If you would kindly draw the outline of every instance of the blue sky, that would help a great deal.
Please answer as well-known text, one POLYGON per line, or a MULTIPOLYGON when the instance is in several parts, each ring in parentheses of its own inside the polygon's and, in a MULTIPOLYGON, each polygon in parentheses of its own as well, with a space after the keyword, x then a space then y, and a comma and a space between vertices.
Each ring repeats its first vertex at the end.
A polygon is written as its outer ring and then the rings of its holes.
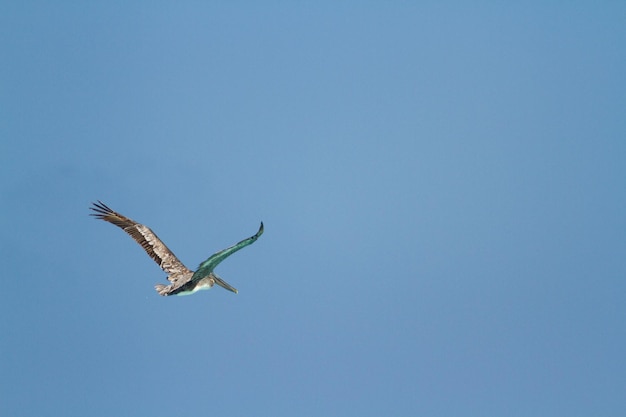
POLYGON ((626 305, 626 82, 626 5, 619 2, 526 3, 520 6, 498 2, 342 2, 178 2, 16 2, 2 5, 0 15, 0 215, 3 301, 0 305, 0 414, 18 416, 199 416, 383 416, 617 416, 626 413, 626 305), (88 205, 98 199, 124 214, 151 227, 191 269, 214 252, 253 234, 263 220, 266 234, 219 266, 217 272, 240 291, 238 296, 218 288, 188 297, 161 298, 152 288, 166 276, 121 230, 88 217, 88 205))

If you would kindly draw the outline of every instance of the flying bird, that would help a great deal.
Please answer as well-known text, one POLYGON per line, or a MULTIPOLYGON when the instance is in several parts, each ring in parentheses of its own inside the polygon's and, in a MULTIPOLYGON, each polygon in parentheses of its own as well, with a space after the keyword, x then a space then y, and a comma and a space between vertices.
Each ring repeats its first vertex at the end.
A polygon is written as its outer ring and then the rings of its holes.
POLYGON ((167 247, 150 228, 137 222, 114 211, 99 200, 90 209, 94 211, 91 215, 98 219, 104 220, 121 228, 143 247, 146 252, 168 275, 167 279, 171 285, 156 284, 155 288, 158 293, 163 296, 192 294, 200 290, 208 290, 216 284, 235 293, 239 291, 227 283, 214 272, 215 267, 232 254, 253 243, 261 236, 264 230, 262 221, 258 231, 255 235, 243 240, 232 246, 217 252, 201 263, 196 271, 189 270, 167 247))

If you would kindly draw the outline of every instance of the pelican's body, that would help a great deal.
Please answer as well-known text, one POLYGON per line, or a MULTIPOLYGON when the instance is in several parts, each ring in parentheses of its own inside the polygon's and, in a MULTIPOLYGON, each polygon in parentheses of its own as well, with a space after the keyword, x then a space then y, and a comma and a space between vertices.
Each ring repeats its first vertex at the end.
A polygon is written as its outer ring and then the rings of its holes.
POLYGON ((120 227, 142 246, 147 253, 168 275, 167 279, 170 281, 170 285, 156 284, 155 288, 159 294, 164 296, 175 295, 189 295, 201 290, 207 290, 217 284, 230 291, 237 293, 237 289, 231 286, 214 273, 213 269, 226 258, 244 247, 254 243, 263 232, 263 222, 256 234, 214 254, 205 261, 201 263, 195 272, 190 270, 180 261, 176 257, 155 234, 151 229, 128 218, 112 210, 102 202, 99 201, 89 208, 94 211, 91 215, 120 227))

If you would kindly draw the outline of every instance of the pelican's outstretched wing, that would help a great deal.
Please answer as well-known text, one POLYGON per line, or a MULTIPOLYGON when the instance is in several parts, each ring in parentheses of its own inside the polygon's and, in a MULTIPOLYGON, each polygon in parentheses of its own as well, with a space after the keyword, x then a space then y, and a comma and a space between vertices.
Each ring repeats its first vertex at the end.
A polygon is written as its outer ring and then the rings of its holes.
POLYGON ((201 279, 213 271, 215 267, 225 259, 237 251, 253 243, 262 235, 264 230, 263 224, 261 221, 260 227, 257 233, 249 238, 245 239, 230 247, 217 252, 199 265, 192 278, 192 281, 201 279))
POLYGON ((172 282, 177 282, 179 277, 192 273, 167 247, 150 228, 134 221, 114 211, 100 201, 89 208, 94 211, 91 215, 120 227, 138 243, 139 243, 146 252, 168 275, 168 280, 172 282))

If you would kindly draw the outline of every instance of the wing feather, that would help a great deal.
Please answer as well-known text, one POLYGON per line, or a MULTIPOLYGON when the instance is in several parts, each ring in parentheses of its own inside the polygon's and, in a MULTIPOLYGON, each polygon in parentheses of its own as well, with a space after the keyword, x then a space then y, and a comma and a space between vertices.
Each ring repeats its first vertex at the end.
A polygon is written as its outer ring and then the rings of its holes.
POLYGON ((213 271, 215 267, 225 259, 234 253, 247 246, 253 243, 263 234, 264 228, 262 221, 258 232, 254 235, 241 241, 230 247, 217 252, 199 265, 192 278, 192 281, 201 279, 213 271))
POLYGON ((145 251, 168 275, 168 280, 172 282, 178 282, 179 278, 192 272, 188 269, 158 237, 150 228, 135 221, 114 211, 99 200, 90 209, 94 211, 91 215, 98 219, 106 221, 122 229, 136 241, 145 251))

